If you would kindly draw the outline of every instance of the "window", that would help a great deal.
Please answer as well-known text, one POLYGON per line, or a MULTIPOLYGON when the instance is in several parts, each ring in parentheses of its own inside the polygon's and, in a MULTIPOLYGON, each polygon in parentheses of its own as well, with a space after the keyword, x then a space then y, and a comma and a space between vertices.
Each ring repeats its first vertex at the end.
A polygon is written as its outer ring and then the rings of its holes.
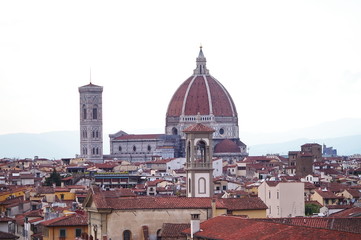
POLYGON ((206 162, 206 143, 202 140, 197 143, 197 155, 196 153, 197 160, 201 160, 202 162, 206 162))
POLYGON ((271 197, 271 191, 269 191, 269 200, 271 197))
POLYGON ((227 190, 227 186, 225 186, 227 185, 223 186, 223 190, 227 190))
POLYGON ((87 111, 85 105, 83 105, 82 109, 83 119, 87 119, 87 111))
POLYGON ((277 199, 279 199, 279 192, 277 190, 277 199))
POLYGON ((97 119, 97 109, 95 106, 93 109, 93 119, 97 119))
POLYGON ((77 229, 79 228, 75 229, 75 237, 81 237, 82 231, 82 229, 77 229))
POLYGON ((222 135, 224 134, 224 129, 222 128, 219 130, 219 134, 222 135))
POLYGON ((66 237, 66 229, 60 229, 59 232, 59 237, 64 238, 66 237))
POLYGON ((175 128, 172 128, 172 134, 174 135, 178 135, 178 131, 177 128, 173 127, 175 128))
POLYGON ((150 151, 151 151, 151 147, 152 146, 148 145, 147 150, 150 151))
POLYGON ((64 200, 64 194, 60 194, 61 201, 62 200, 64 200))
POLYGON ((123 240, 131 240, 131 232, 129 230, 125 230, 123 233, 123 240))
POLYGON ((133 146, 133 150, 135 153, 136 149, 136 146, 133 146))
POLYGON ((122 147, 120 145, 118 148, 119 152, 121 152, 122 151, 122 147))
POLYGON ((87 131, 85 130, 83 130, 82 133, 83 138, 87 138, 87 131))
POLYGON ((191 193, 191 179, 189 179, 188 184, 188 192, 191 193))

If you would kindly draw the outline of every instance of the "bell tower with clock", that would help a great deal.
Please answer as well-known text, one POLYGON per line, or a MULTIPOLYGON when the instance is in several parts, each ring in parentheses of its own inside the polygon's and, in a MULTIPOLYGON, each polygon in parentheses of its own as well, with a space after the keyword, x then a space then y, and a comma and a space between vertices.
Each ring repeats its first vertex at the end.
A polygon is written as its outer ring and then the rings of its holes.
POLYGON ((80 157, 81 157, 94 162, 103 162, 103 141, 102 106, 102 97, 103 87, 95 85, 90 82, 89 84, 81 87, 79 87, 80 99, 80 157))

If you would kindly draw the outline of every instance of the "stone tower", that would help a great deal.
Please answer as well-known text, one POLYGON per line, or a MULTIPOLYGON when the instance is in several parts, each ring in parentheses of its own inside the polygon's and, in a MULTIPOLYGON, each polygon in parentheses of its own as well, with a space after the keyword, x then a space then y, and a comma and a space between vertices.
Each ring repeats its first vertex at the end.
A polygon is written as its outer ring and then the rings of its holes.
POLYGON ((212 197, 214 192, 212 178, 213 180, 212 155, 212 135, 214 131, 213 129, 200 123, 197 123, 187 128, 183 131, 186 135, 186 164, 187 186, 187 197, 212 197))
POLYGON ((81 87, 79 87, 80 99, 80 156, 94 162, 103 162, 103 150, 102 109, 102 97, 103 87, 95 85, 91 83, 81 87))

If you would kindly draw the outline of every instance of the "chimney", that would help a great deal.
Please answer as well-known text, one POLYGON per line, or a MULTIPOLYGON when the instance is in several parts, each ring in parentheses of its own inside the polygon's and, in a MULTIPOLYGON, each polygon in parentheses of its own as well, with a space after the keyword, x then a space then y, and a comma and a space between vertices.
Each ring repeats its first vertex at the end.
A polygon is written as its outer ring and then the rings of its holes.
POLYGON ((193 234, 199 232, 200 230, 200 222, 199 215, 201 214, 191 214, 191 237, 193 240, 193 234))
POLYGON ((212 214, 212 218, 215 217, 216 217, 216 199, 214 198, 212 198, 211 202, 212 214))

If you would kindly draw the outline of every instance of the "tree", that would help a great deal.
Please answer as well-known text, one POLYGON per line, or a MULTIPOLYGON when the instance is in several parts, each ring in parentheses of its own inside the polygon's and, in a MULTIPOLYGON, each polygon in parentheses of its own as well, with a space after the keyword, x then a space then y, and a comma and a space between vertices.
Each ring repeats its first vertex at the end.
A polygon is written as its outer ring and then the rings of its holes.
POLYGON ((61 184, 61 177, 59 173, 57 172, 55 168, 53 168, 53 171, 48 178, 45 179, 45 185, 47 186, 51 186, 55 183, 56 186, 60 186, 61 184))
POLYGON ((317 204, 308 203, 306 204, 305 205, 305 214, 306 216, 310 216, 314 214, 315 213, 319 213, 320 209, 320 206, 316 205, 317 204))

